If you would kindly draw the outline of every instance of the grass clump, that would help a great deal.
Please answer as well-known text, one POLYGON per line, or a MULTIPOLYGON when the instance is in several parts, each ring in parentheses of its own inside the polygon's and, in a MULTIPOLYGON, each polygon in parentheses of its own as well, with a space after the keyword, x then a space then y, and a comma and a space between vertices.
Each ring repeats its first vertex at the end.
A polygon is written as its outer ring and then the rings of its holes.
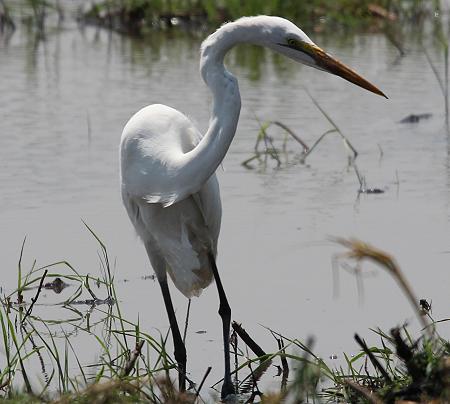
POLYGON ((293 138, 301 147, 301 151, 291 163, 298 163, 305 164, 307 158, 328 135, 337 135, 341 138, 346 149, 349 151, 348 160, 349 165, 353 165, 358 155, 357 151, 346 136, 342 132, 334 121, 325 111, 314 97, 305 89, 306 93, 322 115, 332 127, 320 135, 311 147, 298 135, 284 123, 277 121, 267 121, 262 123, 257 119, 259 130, 254 147, 254 154, 249 158, 240 163, 248 169, 253 169, 252 163, 256 161, 265 168, 269 159, 275 161, 278 168, 282 166, 282 162, 281 157, 284 156, 286 164, 290 164, 288 156, 287 144, 289 137, 293 138), (277 148, 274 143, 274 139, 268 134, 268 129, 273 126, 280 127, 284 134, 281 148, 277 148))
POLYGON ((286 342, 286 346, 280 351, 257 358, 249 359, 238 368, 242 369, 258 359, 261 363, 251 374, 259 376, 258 369, 269 362, 273 366, 282 368, 281 358, 289 358, 289 367, 294 369, 290 381, 286 383, 282 380, 278 391, 262 392, 257 388, 257 378, 250 389, 246 383, 239 384, 239 392, 251 394, 247 402, 253 402, 257 397, 264 403, 273 403, 292 402, 296 403, 311 402, 315 403, 330 402, 365 403, 399 403, 405 401, 412 403, 447 403, 450 399, 450 342, 436 335, 431 338, 427 336, 421 336, 414 340, 406 326, 394 328, 387 334, 380 330, 372 330, 380 339, 380 346, 369 346, 356 334, 355 339, 362 348, 355 356, 344 355, 346 365, 333 369, 321 358, 314 354, 310 343, 304 344, 296 339, 290 339, 275 333, 278 337, 286 342), (287 348, 294 353, 287 353, 287 348), (280 359, 280 365, 275 364, 280 359))
POLYGON ((395 280, 410 303, 422 327, 422 334, 417 338, 412 337, 405 326, 391 329, 389 335, 379 330, 373 330, 381 339, 381 347, 370 347, 356 334, 355 339, 361 347, 362 351, 352 359, 346 358, 348 367, 345 373, 341 368, 336 374, 335 387, 327 392, 333 396, 353 402, 380 402, 393 403, 399 400, 409 400, 413 402, 430 402, 436 399, 446 403, 450 398, 450 342, 437 333, 436 325, 440 322, 449 320, 435 321, 431 316, 431 305, 423 300, 418 300, 415 293, 394 258, 382 251, 358 240, 337 238, 336 241, 348 250, 336 258, 352 262, 356 267, 355 272, 360 271, 363 261, 371 261, 388 272, 395 280))
POLYGON ((325 390, 324 394, 328 399, 339 400, 355 403, 394 403, 403 400, 420 403, 435 401, 445 403, 450 399, 450 346, 449 342, 441 338, 420 337, 414 340, 409 333, 406 327, 392 329, 388 335, 380 330, 372 330, 380 337, 381 345, 369 347, 356 335, 355 340, 362 342, 361 352, 352 358, 346 357, 347 369, 342 368, 334 372, 334 386, 325 390))
POLYGON ((34 262, 28 271, 24 270, 22 262, 25 243, 23 243, 19 259, 17 288, 0 299, 0 328, 2 343, 0 370, 0 399, 10 402, 74 402, 87 403, 155 401, 160 397, 169 396, 178 397, 176 389, 172 388, 168 372, 176 366, 165 348, 167 336, 152 336, 141 329, 139 321, 133 322, 123 318, 114 284, 114 278, 106 248, 94 232, 86 225, 99 244, 101 276, 83 275, 68 262, 63 261, 40 267, 34 262), (41 291, 61 293, 62 289, 53 290, 57 278, 56 285, 70 284, 69 292, 62 302, 48 306, 40 302, 41 291), (80 358, 80 350, 72 336, 82 337, 88 340, 98 358, 86 364, 80 358), (58 313, 69 313, 61 319, 52 319, 47 312, 49 307, 59 307, 58 313), (35 377, 36 369, 40 369, 40 377, 35 377))

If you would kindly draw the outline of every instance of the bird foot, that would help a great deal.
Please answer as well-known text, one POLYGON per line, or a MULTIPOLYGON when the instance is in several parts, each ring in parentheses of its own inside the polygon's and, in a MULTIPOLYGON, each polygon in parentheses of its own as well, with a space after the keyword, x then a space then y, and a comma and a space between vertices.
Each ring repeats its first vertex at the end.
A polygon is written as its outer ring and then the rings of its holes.
POLYGON ((221 393, 221 397, 222 401, 227 402, 235 402, 237 397, 235 389, 233 384, 230 380, 230 382, 225 382, 222 386, 221 393))

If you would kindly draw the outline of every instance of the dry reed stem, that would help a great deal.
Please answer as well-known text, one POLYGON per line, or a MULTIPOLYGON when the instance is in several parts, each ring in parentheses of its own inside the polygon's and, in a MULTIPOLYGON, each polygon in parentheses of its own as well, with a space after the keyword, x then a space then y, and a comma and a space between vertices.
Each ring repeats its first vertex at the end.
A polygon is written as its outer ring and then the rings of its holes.
POLYGON ((351 238, 349 239, 339 238, 334 238, 334 241, 350 250, 342 255, 343 258, 354 260, 358 263, 364 259, 372 261, 384 268, 393 276, 406 296, 414 310, 420 323, 430 337, 433 335, 433 329, 427 317, 423 316, 420 309, 419 302, 411 286, 395 261, 394 258, 385 252, 357 239, 351 238))

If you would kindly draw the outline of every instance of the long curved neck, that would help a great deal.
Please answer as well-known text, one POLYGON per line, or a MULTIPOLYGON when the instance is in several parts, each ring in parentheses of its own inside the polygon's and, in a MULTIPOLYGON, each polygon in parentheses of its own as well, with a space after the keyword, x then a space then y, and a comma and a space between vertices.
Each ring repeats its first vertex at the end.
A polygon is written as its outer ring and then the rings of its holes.
POLYGON ((191 190, 198 191, 205 182, 210 178, 224 158, 234 137, 240 113, 241 101, 237 79, 224 67, 224 58, 227 52, 235 45, 242 42, 251 42, 256 43, 255 27, 250 27, 237 21, 223 26, 204 41, 201 48, 200 67, 202 78, 213 94, 213 108, 208 129, 199 144, 193 150, 183 155, 182 170, 191 183, 191 190))

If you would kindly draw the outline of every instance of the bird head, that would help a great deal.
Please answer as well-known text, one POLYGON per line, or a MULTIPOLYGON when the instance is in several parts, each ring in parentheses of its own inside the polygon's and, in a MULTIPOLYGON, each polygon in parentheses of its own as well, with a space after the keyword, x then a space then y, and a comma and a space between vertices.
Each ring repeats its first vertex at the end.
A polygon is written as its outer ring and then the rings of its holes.
POLYGON ((350 82, 376 94, 383 96, 387 98, 385 94, 374 85, 365 79, 353 70, 326 52, 317 45, 299 28, 291 22, 283 18, 277 17, 260 16, 255 18, 262 18, 258 22, 262 33, 257 42, 262 45, 268 47, 277 52, 290 58, 295 61, 315 68, 341 77, 350 82))

